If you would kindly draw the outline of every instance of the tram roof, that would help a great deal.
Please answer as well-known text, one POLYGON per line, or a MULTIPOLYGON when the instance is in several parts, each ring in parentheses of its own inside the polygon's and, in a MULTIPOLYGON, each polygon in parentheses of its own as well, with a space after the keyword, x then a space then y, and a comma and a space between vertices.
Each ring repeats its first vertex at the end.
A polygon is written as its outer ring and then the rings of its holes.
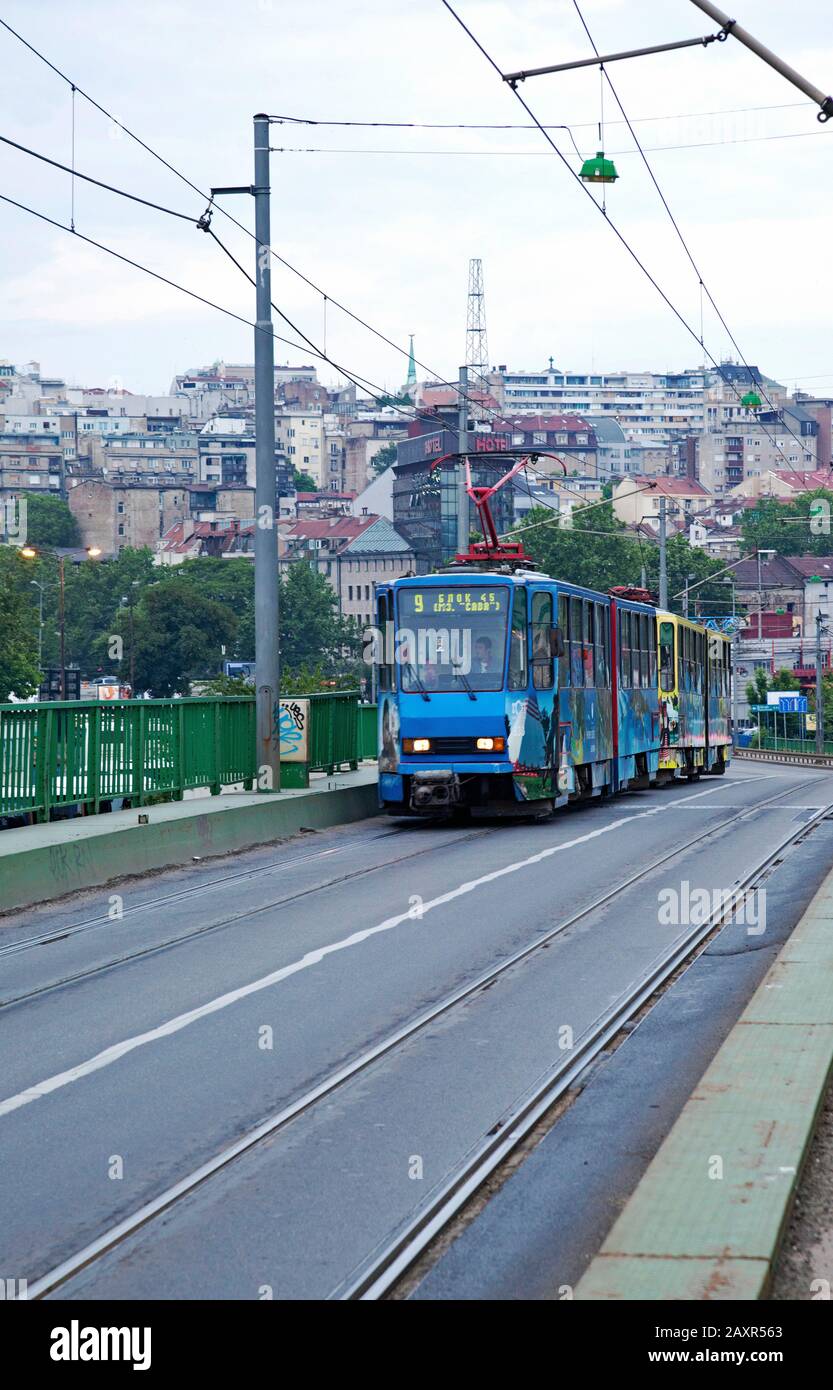
MULTIPOLYGON (((545 582, 553 585, 556 590, 565 594, 607 604, 611 603, 611 595, 531 570, 520 570, 509 573, 473 569, 469 571, 461 569, 447 572, 401 577, 392 582, 395 588, 426 587, 447 587, 455 585, 522 585, 545 582)), ((653 614, 658 611, 654 606, 633 600, 617 597, 618 608, 653 614)))

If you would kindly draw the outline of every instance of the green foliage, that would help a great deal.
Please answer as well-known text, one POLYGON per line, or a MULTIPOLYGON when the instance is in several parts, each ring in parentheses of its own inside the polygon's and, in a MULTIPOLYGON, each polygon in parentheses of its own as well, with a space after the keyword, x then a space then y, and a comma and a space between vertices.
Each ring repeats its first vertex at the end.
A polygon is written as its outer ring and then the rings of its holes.
MULTIPOLYGON (((120 614, 123 607, 138 604, 145 589, 159 578, 160 570, 153 567, 151 550, 125 550, 111 561, 85 560, 78 564, 65 561, 66 653, 68 663, 78 664, 84 674, 110 673, 116 664, 109 651, 111 637, 122 631, 120 614)), ((44 659, 46 664, 57 665, 59 660, 57 640, 58 618, 57 564, 44 556, 44 565, 48 578, 48 613, 45 593, 44 659)))
POLYGON ((346 670, 334 675, 327 673, 319 663, 313 667, 304 666, 295 672, 283 671, 281 678, 281 696, 300 696, 332 690, 354 690, 359 688, 359 677, 355 672, 346 670))
POLYGON ((31 596, 37 592, 31 588, 32 566, 20 557, 16 548, 0 544, 0 702, 7 702, 12 694, 22 700, 35 693, 41 680, 37 657, 37 613, 31 596))
POLYGON ((197 693, 201 696, 243 696, 254 697, 254 684, 242 677, 233 677, 221 674, 201 683, 197 693))
MULTIPOLYGON (((551 512, 543 508, 532 509, 519 537, 538 566, 549 575, 605 593, 610 587, 625 584, 640 585, 643 565, 649 589, 659 590, 659 546, 651 541, 641 543, 630 535, 616 517, 611 503, 574 508, 571 526, 559 525, 551 512)), ((669 609, 680 614, 683 610, 682 592, 689 574, 691 587, 720 570, 723 565, 691 545, 683 535, 677 535, 667 542, 667 561, 669 609)), ((690 606, 691 616, 695 614, 694 597, 705 611, 712 602, 721 613, 726 605, 726 587, 719 579, 695 589, 690 606)))
MULTIPOLYGON (((746 697, 749 705, 767 705, 767 694, 772 691, 795 692, 798 688, 798 682, 794 672, 783 668, 770 677, 764 668, 756 668, 752 679, 746 684, 746 697)), ((804 732, 804 723, 803 716, 796 714, 782 714, 778 712, 770 715, 764 714, 751 714, 751 718, 757 721, 763 734, 775 732, 776 726, 779 737, 800 738, 804 732)), ((830 692, 831 712, 833 714, 833 685, 830 692)), ((812 709, 814 701, 812 695, 809 704, 812 709)), ((754 746, 758 746, 757 735, 753 741, 754 746)))
MULTIPOLYGON (((216 676, 222 660, 221 645, 231 646, 238 620, 230 608, 207 597, 171 577, 145 588, 134 612, 134 653, 136 690, 150 690, 156 698, 187 693, 192 679, 216 676)), ((123 679, 129 679, 131 653, 130 614, 123 608, 118 615, 116 627, 124 639, 124 655, 118 672, 123 679)))
POLYGON ((360 646, 360 634, 355 623, 339 615, 337 596, 325 577, 304 561, 298 561, 289 567, 281 584, 281 649, 282 665, 287 674, 320 666, 327 674, 351 671, 358 658, 360 646))
POLYGON ((802 494, 793 502, 781 502, 774 498, 760 498, 755 507, 744 512, 741 522, 744 552, 753 552, 756 548, 773 550, 782 555, 829 555, 831 551, 830 519, 833 514, 833 492, 821 488, 811 492, 802 494), (827 509, 818 507, 819 501, 828 503, 827 509))
POLYGON ((78 547, 82 543, 77 521, 66 502, 57 496, 29 493, 26 498, 27 508, 26 540, 29 545, 65 548, 78 547))
POLYGON ((538 567, 551 576, 604 592, 613 585, 639 582, 642 560, 638 543, 627 536, 614 514, 611 504, 589 509, 585 519, 582 515, 584 508, 576 507, 572 513, 572 526, 559 525, 552 512, 545 508, 532 508, 519 536, 538 567), (600 534, 582 534, 585 530, 600 534))
POLYGON ((391 466, 396 463, 397 457, 397 447, 394 442, 390 442, 378 450, 373 456, 371 464, 372 471, 375 476, 379 476, 391 466))
POLYGON ((296 492, 318 492, 319 486, 311 475, 295 468, 293 472, 293 476, 296 492))

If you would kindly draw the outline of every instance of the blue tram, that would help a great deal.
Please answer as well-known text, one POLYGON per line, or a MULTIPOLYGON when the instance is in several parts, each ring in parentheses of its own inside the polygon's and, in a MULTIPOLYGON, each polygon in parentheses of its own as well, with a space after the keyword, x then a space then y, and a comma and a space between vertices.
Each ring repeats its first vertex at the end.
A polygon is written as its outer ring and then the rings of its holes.
POLYGON ((379 789, 382 808, 394 814, 485 809, 494 814, 547 812, 573 799, 603 795, 656 780, 660 749, 656 611, 652 605, 629 598, 601 594, 533 572, 500 567, 493 572, 475 569, 408 578, 379 588, 377 599, 379 647, 379 789))
POLYGON ((465 463, 467 494, 476 505, 484 536, 444 572, 401 579, 377 589, 377 623, 372 658, 379 670, 379 792, 381 808, 393 814, 465 813, 480 808, 492 814, 543 814, 567 803, 708 771, 725 771, 731 737, 726 716, 729 670, 727 645, 706 643, 702 626, 659 613, 647 592, 620 586, 605 595, 537 573, 521 545, 500 541, 489 507, 489 498, 529 460, 522 454, 500 481, 489 488, 472 486, 468 454, 447 455, 432 466, 454 459, 465 463), (686 729, 682 749, 672 745, 677 728, 685 715, 686 729), (684 712, 677 696, 683 690, 688 701, 684 712))

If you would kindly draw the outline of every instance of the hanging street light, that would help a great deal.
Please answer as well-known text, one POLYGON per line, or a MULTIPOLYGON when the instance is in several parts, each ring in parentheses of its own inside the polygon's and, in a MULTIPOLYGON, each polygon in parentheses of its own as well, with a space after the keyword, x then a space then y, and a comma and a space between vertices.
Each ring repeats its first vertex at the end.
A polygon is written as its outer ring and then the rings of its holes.
POLYGON ((616 170, 614 162, 604 156, 604 152, 600 149, 594 158, 589 158, 583 162, 580 174, 582 180, 589 183, 602 183, 606 184, 615 182, 619 176, 616 170))

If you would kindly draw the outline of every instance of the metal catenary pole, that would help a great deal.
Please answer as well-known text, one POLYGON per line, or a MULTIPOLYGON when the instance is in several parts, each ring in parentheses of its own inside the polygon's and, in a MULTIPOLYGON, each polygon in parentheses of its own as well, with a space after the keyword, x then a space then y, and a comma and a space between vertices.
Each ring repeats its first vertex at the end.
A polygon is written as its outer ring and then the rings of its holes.
POLYGON ((824 718, 823 695, 822 648, 823 618, 819 611, 816 616, 816 645, 815 650, 816 672, 816 750, 817 754, 822 754, 824 750, 824 718))
POLYGON ((667 498, 662 494, 659 499, 659 607, 667 611, 668 605, 667 559, 666 540, 667 498))
MULTIPOLYGON (((466 459, 459 459, 456 473, 457 507, 457 553, 466 553, 469 547, 469 500, 466 488, 466 459)), ((468 368, 462 365, 459 369, 458 405, 458 449, 461 454, 465 454, 468 447, 468 412, 469 404, 467 399, 468 383, 468 368)))
POLYGON ((276 506, 274 348, 271 301, 269 118, 263 113, 254 116, 254 179, 256 251, 255 405, 256 425, 255 630, 256 682, 256 732, 258 748, 258 788, 264 791, 280 791, 279 624, 278 541, 276 506))

